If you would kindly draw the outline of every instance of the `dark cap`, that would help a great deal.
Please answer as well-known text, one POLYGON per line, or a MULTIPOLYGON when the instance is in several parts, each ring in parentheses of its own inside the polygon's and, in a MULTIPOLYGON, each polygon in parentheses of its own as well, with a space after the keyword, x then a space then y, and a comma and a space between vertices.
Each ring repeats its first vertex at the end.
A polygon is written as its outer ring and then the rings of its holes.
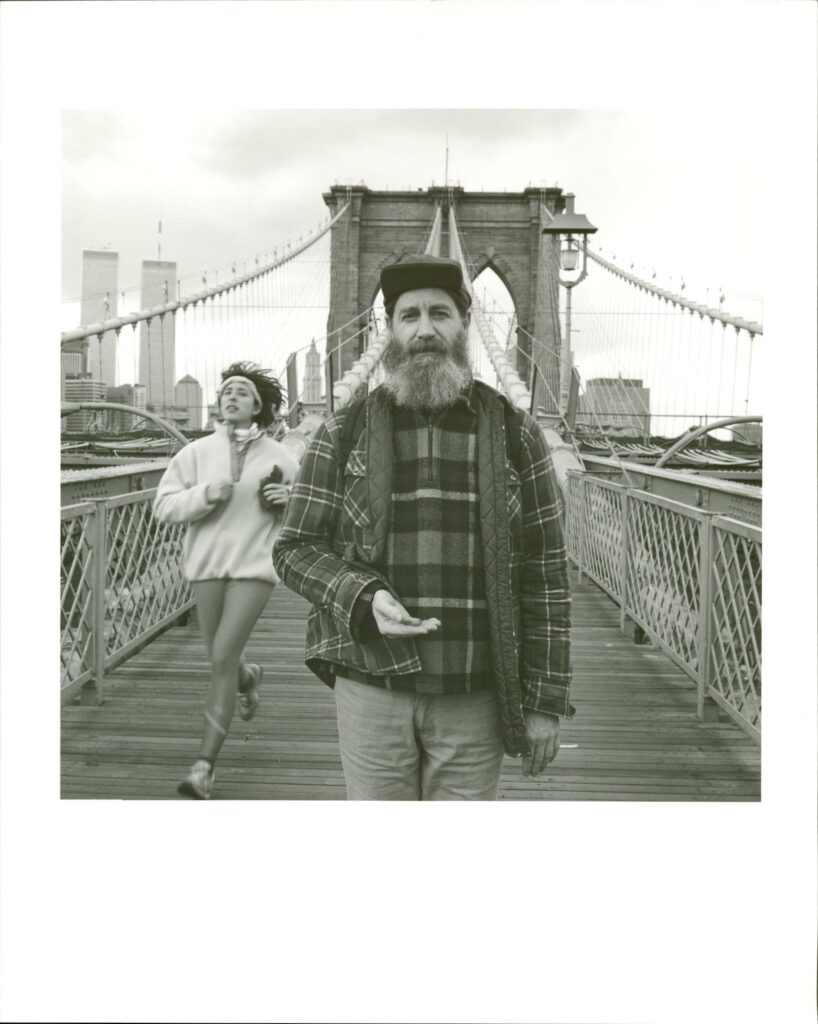
POLYGON ((460 264, 452 259, 427 255, 409 256, 381 269, 380 280, 385 306, 395 301, 403 292, 424 288, 441 288, 453 293, 459 297, 467 309, 471 304, 471 297, 463 283, 463 276, 460 264))

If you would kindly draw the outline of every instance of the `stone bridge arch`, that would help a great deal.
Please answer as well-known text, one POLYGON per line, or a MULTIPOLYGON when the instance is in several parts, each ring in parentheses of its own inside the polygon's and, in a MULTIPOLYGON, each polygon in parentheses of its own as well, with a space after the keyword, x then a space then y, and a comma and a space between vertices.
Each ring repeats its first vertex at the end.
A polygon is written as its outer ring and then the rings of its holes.
MULTIPOLYGON (((449 254, 447 211, 453 207, 464 254, 476 275, 490 265, 504 283, 516 305, 519 349, 536 359, 549 379, 552 393, 559 396, 559 338, 558 311, 551 306, 559 292, 555 282, 542 281, 543 268, 540 253, 544 206, 553 216, 565 207, 561 188, 528 188, 520 192, 468 192, 461 188, 435 187, 413 191, 373 191, 363 185, 334 187, 322 197, 334 217, 348 201, 350 209, 331 229, 331 279, 327 350, 335 355, 327 362, 328 382, 339 378, 361 353, 368 309, 378 292, 380 269, 403 254, 423 252, 438 204, 443 210, 440 254, 449 254), (540 351, 532 353, 530 336, 536 337, 540 351)), ((517 372, 530 383, 530 359, 522 359, 517 372)), ((551 412, 553 403, 547 393, 537 395, 538 403, 551 412)))
POLYGON ((491 247, 488 252, 479 253, 473 262, 473 281, 476 281, 483 272, 488 269, 493 271, 501 281, 511 296, 515 311, 519 317, 520 306, 517 295, 522 291, 523 284, 517 271, 513 265, 491 247))

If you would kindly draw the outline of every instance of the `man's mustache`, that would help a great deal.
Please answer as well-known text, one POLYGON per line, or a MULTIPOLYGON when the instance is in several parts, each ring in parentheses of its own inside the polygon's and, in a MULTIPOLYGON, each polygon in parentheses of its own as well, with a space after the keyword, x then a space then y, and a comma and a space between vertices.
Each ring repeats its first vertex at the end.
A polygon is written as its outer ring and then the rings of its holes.
POLYGON ((417 354, 431 352, 445 355, 449 355, 449 348, 442 342, 435 339, 430 339, 421 341, 416 340, 409 343, 407 351, 411 354, 417 354))

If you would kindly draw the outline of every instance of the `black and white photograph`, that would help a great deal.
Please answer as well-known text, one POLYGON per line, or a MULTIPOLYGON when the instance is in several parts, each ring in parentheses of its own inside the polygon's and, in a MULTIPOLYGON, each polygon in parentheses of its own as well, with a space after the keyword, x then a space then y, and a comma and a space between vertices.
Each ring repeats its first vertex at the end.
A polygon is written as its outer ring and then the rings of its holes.
POLYGON ((759 223, 745 216, 762 190, 758 142, 749 133, 737 144, 739 169, 702 160, 663 118, 618 110, 240 110, 193 115, 180 128, 126 111, 63 112, 63 283, 61 482, 62 795, 66 798, 760 800, 762 593, 761 546, 764 314, 759 223), (707 254, 686 205, 719 216, 707 254), (519 168, 550 168, 553 178, 520 178, 519 168), (663 206, 658 182, 687 202, 663 206), (607 173, 582 159, 594 147, 607 173), (486 162, 485 138, 503 155, 486 162))
POLYGON ((27 4, 6 3, 2 155, 3 391, 3 873, 4 1019, 575 1022, 803 1021, 816 1019, 815 310, 815 12, 797 2, 683 4, 529 2, 137 3, 41 4, 46 39, 27 4), (53 989, 31 984, 40 953, 52 963, 53 989))

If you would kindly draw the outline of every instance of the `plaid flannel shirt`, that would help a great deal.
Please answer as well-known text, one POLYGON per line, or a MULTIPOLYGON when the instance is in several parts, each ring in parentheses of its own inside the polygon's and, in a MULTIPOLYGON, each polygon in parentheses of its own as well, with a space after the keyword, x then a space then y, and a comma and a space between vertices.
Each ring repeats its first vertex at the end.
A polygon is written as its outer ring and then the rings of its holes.
MULTIPOLYGON (((477 410, 466 392, 453 404, 432 417, 406 408, 393 410, 394 467, 390 521, 383 568, 406 610, 415 617, 440 619, 441 630, 414 640, 422 666, 421 673, 392 676, 367 675, 347 666, 338 673, 385 688, 423 693, 458 693, 494 688, 494 679, 481 547, 477 477, 477 410)), ((371 608, 367 606, 368 624, 359 619, 362 639, 377 635, 371 608)), ((350 459, 348 475, 366 476, 366 468, 357 454, 350 459)))
MULTIPOLYGON (((476 630, 486 613, 480 606, 481 575, 498 569, 481 563, 475 517, 490 514, 481 506, 473 479, 476 464, 456 467, 445 456, 475 450, 473 385, 463 402, 440 417, 441 424, 421 429, 396 413, 392 437, 372 440, 365 429, 349 456, 344 475, 339 471, 338 450, 345 409, 326 419, 304 458, 274 551, 275 568, 285 583, 312 603, 307 638, 306 662, 327 684, 333 685, 335 666, 346 666, 359 678, 380 678, 399 688, 396 676, 417 679, 431 669, 431 692, 486 686, 487 631, 476 630), (371 637, 362 631, 361 598, 377 584, 385 587, 415 615, 442 617, 445 626, 432 642, 422 645, 412 638, 371 637), (390 535, 376 558, 379 515, 371 493, 385 443, 397 449, 389 506, 390 535), (464 494, 454 542, 442 529, 441 498, 447 487, 464 494), (458 660, 476 655, 472 670, 455 669, 458 660), (460 593, 445 594, 459 573, 460 593), (423 488, 446 479, 445 488, 423 488), (397 580, 414 593, 403 595, 397 580), (412 561, 420 561, 413 578, 412 561), (421 455, 423 442, 432 447, 421 455), (459 601, 468 607, 456 612, 459 601)), ((574 710, 568 701, 569 682, 570 603, 559 497, 550 455, 535 420, 522 413, 520 474, 507 460, 505 490, 509 522, 513 620, 523 706, 571 717, 574 710)))

